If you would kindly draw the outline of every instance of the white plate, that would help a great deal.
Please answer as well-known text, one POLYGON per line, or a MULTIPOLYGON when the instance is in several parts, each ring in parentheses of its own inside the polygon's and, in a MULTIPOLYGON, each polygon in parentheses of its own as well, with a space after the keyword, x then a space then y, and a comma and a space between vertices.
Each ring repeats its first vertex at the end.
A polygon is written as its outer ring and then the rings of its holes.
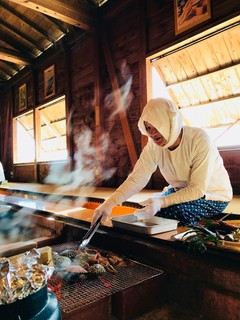
POLYGON ((171 237, 175 240, 182 241, 184 241, 190 236, 196 235, 196 232, 191 230, 187 230, 187 231, 174 235, 171 237))

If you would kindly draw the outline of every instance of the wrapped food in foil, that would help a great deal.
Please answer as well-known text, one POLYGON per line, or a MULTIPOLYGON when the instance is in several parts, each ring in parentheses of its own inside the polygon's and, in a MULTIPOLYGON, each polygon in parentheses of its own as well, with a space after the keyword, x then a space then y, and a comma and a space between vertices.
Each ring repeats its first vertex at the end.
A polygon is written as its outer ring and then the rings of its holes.
POLYGON ((0 305, 5 304, 13 303, 17 300, 23 299, 32 294, 33 294, 42 288, 47 285, 47 281, 52 275, 55 267, 49 267, 45 265, 38 263, 38 258, 40 257, 40 253, 35 249, 31 250, 33 251, 28 251, 17 260, 13 261, 4 257, 0 259, 0 305))

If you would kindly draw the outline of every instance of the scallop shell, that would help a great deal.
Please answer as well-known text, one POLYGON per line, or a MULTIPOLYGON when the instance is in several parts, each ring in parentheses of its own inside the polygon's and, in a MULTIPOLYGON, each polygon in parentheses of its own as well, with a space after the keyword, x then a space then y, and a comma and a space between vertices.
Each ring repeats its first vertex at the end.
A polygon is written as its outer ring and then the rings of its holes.
POLYGON ((53 258, 53 263, 55 267, 59 268, 63 268, 68 266, 71 265, 71 259, 67 257, 58 255, 55 255, 54 253, 53 258))
POLYGON ((93 257, 93 255, 86 253, 80 253, 82 254, 78 254, 74 257, 73 262, 75 264, 79 265, 83 267, 87 267, 88 265, 89 260, 93 257))
POLYGON ((93 274, 99 275, 105 273, 106 273, 106 269, 100 264, 95 264, 93 265, 88 268, 88 272, 91 273, 95 273, 93 274))

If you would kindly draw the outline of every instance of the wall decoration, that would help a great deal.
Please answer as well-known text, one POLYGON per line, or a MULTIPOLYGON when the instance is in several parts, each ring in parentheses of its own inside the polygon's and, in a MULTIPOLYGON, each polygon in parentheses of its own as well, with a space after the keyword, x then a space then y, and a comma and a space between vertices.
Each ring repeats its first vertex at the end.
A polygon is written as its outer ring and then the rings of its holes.
POLYGON ((210 18, 211 16, 211 9, 210 0, 174 0, 174 6, 175 28, 175 33, 176 35, 193 27, 197 25, 210 18))
POLYGON ((55 93, 55 67, 53 64, 52 66, 44 70, 44 97, 45 99, 54 95, 55 93))
POLYGON ((27 88, 26 83, 22 85, 19 88, 19 106, 18 110, 21 111, 27 108, 27 88))

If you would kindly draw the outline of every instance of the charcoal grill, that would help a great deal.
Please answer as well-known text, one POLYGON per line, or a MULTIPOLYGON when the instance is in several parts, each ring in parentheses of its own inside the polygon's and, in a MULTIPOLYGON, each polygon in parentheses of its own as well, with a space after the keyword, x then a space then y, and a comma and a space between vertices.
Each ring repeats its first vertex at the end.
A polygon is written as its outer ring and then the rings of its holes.
MULTIPOLYGON (((61 278, 61 291, 59 301, 60 306, 63 313, 67 314, 83 308, 92 304, 102 299, 123 291, 131 287, 135 287, 151 279, 159 280, 159 276, 163 274, 163 271, 143 264, 135 261, 133 265, 125 268, 116 268, 118 272, 114 274, 108 272, 93 279, 70 281, 61 278)), ((60 252, 67 249, 76 249, 77 245, 77 241, 69 243, 52 246, 52 250, 56 252, 60 252)), ((59 280, 59 278, 56 278, 56 287, 59 280)), ((96 250, 98 249, 91 247, 96 250)))

